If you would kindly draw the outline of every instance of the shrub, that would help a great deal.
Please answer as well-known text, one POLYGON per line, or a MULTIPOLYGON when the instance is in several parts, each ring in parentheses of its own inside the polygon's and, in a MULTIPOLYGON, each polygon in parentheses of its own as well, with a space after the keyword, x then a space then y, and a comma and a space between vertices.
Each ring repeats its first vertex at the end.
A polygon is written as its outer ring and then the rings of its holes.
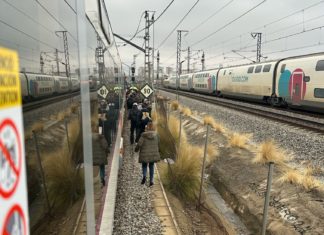
MULTIPOLYGON (((179 144, 180 126, 180 122, 178 118, 173 115, 171 115, 169 116, 168 125, 168 129, 169 129, 171 134, 172 134, 174 141, 175 139, 176 144, 179 144)), ((181 139, 181 145, 183 141, 186 142, 187 138, 186 134, 185 133, 184 129, 182 126, 181 139)))
POLYGON ((178 101, 175 100, 171 102, 171 110, 174 111, 178 110, 179 106, 179 105, 178 101))
POLYGON ((223 133, 227 132, 226 131, 225 127, 221 124, 216 122, 214 118, 212 116, 206 115, 203 120, 204 124, 205 125, 209 125, 213 128, 218 132, 223 133))
POLYGON ((201 155, 202 153, 201 148, 193 147, 186 143, 186 144, 182 143, 177 153, 177 158, 174 164, 168 166, 164 166, 162 170, 162 179, 163 183, 169 191, 186 201, 193 201, 199 189, 200 183, 201 159, 201 155))
POLYGON ((287 183, 298 185, 301 181, 302 177, 302 173, 301 175, 297 170, 289 169, 279 178, 279 182, 289 182, 287 183))
POLYGON ((253 160, 254 163, 258 163, 265 164, 271 162, 281 165, 286 161, 287 157, 288 154, 283 150, 276 146, 273 140, 268 140, 262 143, 261 143, 253 160))
POLYGON ((234 133, 229 137, 229 146, 233 147, 237 147, 243 149, 248 147, 247 143, 251 136, 251 135, 248 134, 234 133))
POLYGON ((81 170, 77 168, 75 164, 72 161, 69 153, 65 147, 64 150, 59 151, 49 154, 46 159, 44 165, 44 169, 46 176, 46 181, 49 199, 51 204, 53 208, 58 209, 64 209, 71 205, 83 195, 84 187, 83 179, 81 170))
POLYGON ((190 116, 192 114, 191 110, 187 107, 185 107, 181 109, 181 113, 185 116, 190 116))

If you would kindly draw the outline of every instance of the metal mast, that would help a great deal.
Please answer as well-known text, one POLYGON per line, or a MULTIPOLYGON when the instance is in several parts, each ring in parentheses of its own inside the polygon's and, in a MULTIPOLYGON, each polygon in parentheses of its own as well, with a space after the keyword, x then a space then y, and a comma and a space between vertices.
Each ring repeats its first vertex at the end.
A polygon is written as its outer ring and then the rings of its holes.
POLYGON ((58 52, 59 52, 57 48, 55 50, 55 57, 57 68, 57 73, 58 77, 60 74, 59 65, 59 61, 58 52))
POLYGON ((190 47, 188 47, 188 51, 187 62, 187 73, 190 73, 190 58, 191 54, 190 56, 191 51, 190 53, 190 47))
POLYGON ((180 62, 181 58, 181 36, 182 32, 189 32, 186 30, 177 30, 177 57, 176 70, 178 85, 179 83, 179 76, 181 72, 180 70, 181 66, 180 62))
POLYGON ((145 11, 145 34, 144 38, 145 42, 145 63, 144 61, 145 69, 145 81, 151 84, 151 79, 150 74, 151 76, 150 67, 150 49, 149 45, 150 35, 149 30, 150 22, 149 15, 148 11, 145 11))
POLYGON ((201 61, 202 65, 202 71, 206 70, 205 69, 205 53, 203 52, 201 61))
POLYGON ((157 75, 156 79, 159 80, 159 74, 160 66, 159 68, 160 55, 158 50, 157 55, 157 75))
POLYGON ((64 51, 65 58, 65 62, 66 76, 69 77, 70 77, 70 72, 69 55, 68 43, 67 36, 67 31, 58 31, 54 32, 57 34, 58 33, 62 33, 63 35, 64 51))
POLYGON ((96 57, 96 61, 98 65, 98 71, 100 84, 103 85, 104 83, 105 67, 104 54, 106 50, 106 48, 104 48, 104 44, 98 34, 97 36, 97 40, 96 57))
POLYGON ((259 62, 260 62, 261 56, 261 41, 262 33, 256 32, 258 33, 251 33, 251 36, 254 38, 258 37, 257 38, 257 52, 256 61, 259 62))

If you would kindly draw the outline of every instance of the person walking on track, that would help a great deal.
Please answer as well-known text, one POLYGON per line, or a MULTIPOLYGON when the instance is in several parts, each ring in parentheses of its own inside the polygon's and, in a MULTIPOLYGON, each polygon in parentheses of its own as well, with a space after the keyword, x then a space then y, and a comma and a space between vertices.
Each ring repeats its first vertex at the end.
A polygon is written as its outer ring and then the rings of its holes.
MULTIPOLYGON (((130 128, 130 143, 132 144, 134 143, 134 133, 138 128, 137 129, 138 124, 138 120, 139 112, 140 112, 137 107, 137 103, 133 103, 133 107, 132 108, 129 112, 128 116, 128 120, 130 120, 131 127, 130 128)), ((136 134, 135 136, 137 136, 137 132, 136 134)))
POLYGON ((159 145, 159 136, 157 132, 153 130, 153 124, 151 120, 150 120, 147 125, 146 130, 141 136, 137 145, 135 149, 135 153, 139 151, 139 161, 142 165, 142 171, 143 177, 141 183, 141 184, 145 184, 146 180, 147 171, 147 167, 149 164, 150 184, 148 185, 152 186, 154 183, 154 163, 160 160, 159 145))

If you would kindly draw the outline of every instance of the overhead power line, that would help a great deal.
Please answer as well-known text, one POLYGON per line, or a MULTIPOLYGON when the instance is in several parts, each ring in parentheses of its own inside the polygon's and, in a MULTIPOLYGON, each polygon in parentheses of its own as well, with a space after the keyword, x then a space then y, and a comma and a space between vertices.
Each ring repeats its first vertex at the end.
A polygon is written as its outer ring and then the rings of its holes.
POLYGON ((139 32, 139 28, 143 17, 145 13, 144 11, 141 15, 137 28, 134 34, 129 40, 130 41, 132 41, 136 36, 139 32))
MULTIPOLYGON (((172 4, 174 1, 175 0, 172 0, 166 7, 158 17, 151 23, 148 25, 150 26, 156 22, 161 16, 162 18, 162 16, 172 4)), ((136 32, 138 33, 136 33, 135 36, 139 33, 145 30, 145 27, 140 30, 136 32)))
POLYGON ((157 49, 161 49, 160 48, 168 39, 171 35, 184 20, 194 8, 197 5, 200 0, 197 0, 194 4, 189 10, 182 18, 178 23, 171 31, 167 36, 159 45, 157 49))
POLYGON ((265 0, 263 0, 263 1, 254 6, 247 11, 242 14, 226 24, 219 28, 215 31, 211 33, 205 37, 196 42, 189 46, 191 46, 191 47, 198 44, 199 43, 209 38, 218 32, 222 30, 230 25, 241 18, 249 13, 267 1, 265 0))
POLYGON ((215 11, 217 12, 215 12, 200 23, 192 29, 190 30, 189 31, 185 36, 186 36, 193 32, 201 26, 207 22, 216 15, 224 9, 234 1, 235 0, 231 0, 228 2, 220 8, 215 11))
MULTIPOLYGON (((216 47, 216 46, 232 40, 243 36, 244 35, 250 35, 250 32, 255 31, 257 31, 265 27, 267 27, 271 25, 279 22, 292 16, 301 12, 303 12, 310 9, 315 7, 319 5, 320 4, 324 3, 324 0, 322 0, 316 3, 303 8, 299 10, 292 12, 294 13, 289 13, 289 14, 285 16, 275 20, 266 24, 253 29, 243 34, 237 35, 226 40, 222 42, 212 46, 204 48, 204 50, 210 49, 211 48, 216 47)), ((306 20, 304 23, 307 22, 306 20)), ((267 35, 269 35, 268 33, 267 35)))

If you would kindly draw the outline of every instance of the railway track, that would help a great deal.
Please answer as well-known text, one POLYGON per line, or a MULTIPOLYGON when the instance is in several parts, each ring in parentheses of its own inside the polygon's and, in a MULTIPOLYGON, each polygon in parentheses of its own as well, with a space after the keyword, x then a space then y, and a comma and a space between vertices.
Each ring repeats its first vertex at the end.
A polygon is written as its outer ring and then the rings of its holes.
POLYGON ((23 107, 23 111, 24 113, 29 111, 34 110, 38 108, 52 104, 58 102, 80 95, 80 92, 78 91, 76 92, 71 93, 60 95, 61 96, 50 97, 45 99, 39 100, 29 103, 24 104, 23 107))
MULTIPOLYGON (((320 134, 324 134, 324 119, 316 115, 316 117, 308 115, 290 111, 268 107, 236 101, 231 100, 227 100, 216 97, 182 91, 178 91, 178 94, 182 96, 210 103, 242 112, 269 119, 286 124, 297 127, 313 131, 320 134)), ((159 88, 160 90, 168 92, 175 93, 175 90, 167 89, 163 88, 159 88)))

